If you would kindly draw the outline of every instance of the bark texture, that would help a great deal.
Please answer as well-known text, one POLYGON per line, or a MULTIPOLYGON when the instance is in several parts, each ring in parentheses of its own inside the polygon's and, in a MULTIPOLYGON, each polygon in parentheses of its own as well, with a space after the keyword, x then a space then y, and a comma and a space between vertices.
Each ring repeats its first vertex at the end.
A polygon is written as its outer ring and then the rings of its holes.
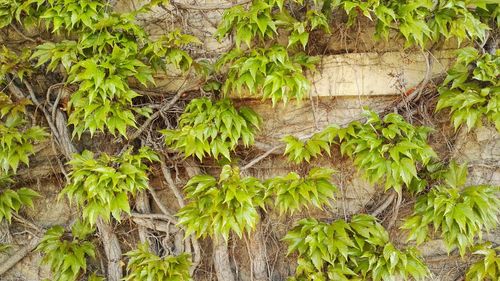
POLYGON ((216 272, 217 280, 222 281, 234 281, 235 277, 233 272, 229 258, 228 247, 227 243, 222 236, 212 240, 213 244, 213 258, 215 270, 216 272))
POLYGON ((108 262, 107 267, 107 273, 108 281, 120 281, 123 276, 123 273, 121 265, 121 259, 122 253, 119 241, 117 237, 114 233, 113 228, 109 224, 105 223, 102 219, 98 219, 97 223, 97 227, 101 237, 108 262))

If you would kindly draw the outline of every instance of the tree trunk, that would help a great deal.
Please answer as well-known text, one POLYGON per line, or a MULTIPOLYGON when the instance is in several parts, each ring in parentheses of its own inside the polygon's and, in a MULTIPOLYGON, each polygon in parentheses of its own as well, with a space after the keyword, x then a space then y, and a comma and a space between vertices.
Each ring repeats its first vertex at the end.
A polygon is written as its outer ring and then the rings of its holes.
POLYGON ((251 235, 249 240, 250 248, 250 254, 253 260, 252 260, 254 279, 256 281, 265 281, 269 280, 268 276, 266 259, 267 260, 265 241, 263 233, 262 225, 260 223, 256 225, 256 229, 252 236, 251 235))
POLYGON ((236 281, 232 270, 231 265, 229 258, 228 247, 227 243, 223 237, 217 237, 212 239, 213 247, 213 258, 216 275, 219 281, 236 281))
POLYGON ((105 223, 100 217, 97 221, 97 227, 101 237, 108 262, 107 267, 107 281, 120 281, 123 275, 122 271, 121 262, 121 258, 122 254, 119 241, 112 228, 109 224, 105 223))

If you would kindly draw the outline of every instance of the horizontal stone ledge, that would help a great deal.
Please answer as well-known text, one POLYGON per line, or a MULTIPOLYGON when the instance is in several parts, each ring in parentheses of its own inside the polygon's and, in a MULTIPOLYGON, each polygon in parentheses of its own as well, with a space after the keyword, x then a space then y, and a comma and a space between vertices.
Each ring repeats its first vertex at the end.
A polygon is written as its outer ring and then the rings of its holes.
MULTIPOLYGON (((321 62, 317 71, 307 75, 312 82, 311 96, 368 96, 399 95, 412 89, 416 86, 425 78, 427 71, 427 64, 424 53, 385 52, 387 53, 356 53, 326 56, 322 57, 321 62)), ((454 50, 435 52, 431 57, 431 68, 430 77, 444 73, 454 61, 454 50)))
MULTIPOLYGON (((402 52, 387 52, 383 53, 356 53, 322 56, 316 71, 305 74, 312 83, 310 95, 324 97, 347 96, 388 96, 398 95, 408 92, 420 83, 425 77, 427 70, 427 64, 423 52, 406 53, 402 52)), ((190 85, 199 85, 201 80, 191 74, 189 77, 160 75, 156 76, 156 88, 164 92, 173 92, 190 85)), ((454 61, 455 55, 455 50, 444 50, 435 52, 431 56, 431 67, 430 78, 446 72, 454 61)), ((239 95, 234 94, 232 99, 253 99, 260 100, 261 96, 239 95)))

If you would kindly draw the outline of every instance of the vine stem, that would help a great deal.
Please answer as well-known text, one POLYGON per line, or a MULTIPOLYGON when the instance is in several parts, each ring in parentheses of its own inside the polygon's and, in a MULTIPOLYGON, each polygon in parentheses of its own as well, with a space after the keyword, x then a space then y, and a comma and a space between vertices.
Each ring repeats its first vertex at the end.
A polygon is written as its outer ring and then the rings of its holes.
POLYGON ((214 10, 219 10, 228 9, 235 6, 247 4, 251 2, 253 0, 245 0, 243 1, 234 3, 220 4, 219 3, 215 4, 196 5, 192 5, 183 3, 181 3, 174 1, 170 1, 170 4, 180 9, 197 10, 201 11, 214 10))
POLYGON ((394 212, 388 225, 387 229, 391 229, 394 225, 396 222, 399 214, 399 210, 401 206, 402 200, 403 199, 402 196, 401 192, 397 192, 397 196, 396 203, 394 207, 394 212))
POLYGON ((41 241, 41 237, 35 236, 29 241, 27 245, 26 245, 20 249, 19 249, 8 259, 0 264, 0 276, 1 276, 13 267, 19 262, 26 256, 30 253, 38 246, 41 241))
POLYGON ((140 136, 155 119, 159 117, 161 113, 166 111, 170 109, 179 99, 185 92, 186 91, 178 91, 178 93, 167 103, 154 113, 142 124, 140 128, 135 131, 129 138, 128 142, 130 142, 140 136))
POLYGON ((119 241, 114 232, 110 224, 106 223, 99 217, 96 224, 99 231, 104 248, 106 256, 108 260, 107 273, 108 281, 119 281, 123 278, 123 273, 121 265, 121 261, 122 253, 119 241))
POLYGON ((381 213, 389 207, 393 201, 396 195, 394 192, 389 194, 381 205, 370 214, 375 217, 381 213))
POLYGON ((184 199, 181 193, 177 187, 176 186, 174 181, 173 181, 171 173, 165 162, 165 158, 164 156, 160 154, 160 164, 163 175, 166 182, 169 187, 174 194, 181 209, 182 208, 186 205, 185 204, 184 199))

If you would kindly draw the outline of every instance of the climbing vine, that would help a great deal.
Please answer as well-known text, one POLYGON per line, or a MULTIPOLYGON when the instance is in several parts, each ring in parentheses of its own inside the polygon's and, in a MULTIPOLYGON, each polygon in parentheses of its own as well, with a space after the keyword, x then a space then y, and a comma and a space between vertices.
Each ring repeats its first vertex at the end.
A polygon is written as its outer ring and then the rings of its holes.
MULTIPOLYGON (((466 186, 467 167, 442 161, 428 142, 433 129, 397 113, 376 113, 367 109, 364 119, 341 126, 331 124, 307 137, 285 136, 282 145, 250 160, 260 129, 268 125, 257 112, 230 99, 237 97, 258 97, 276 107, 308 99, 312 85, 308 75, 321 67, 321 54, 312 51, 316 35, 334 34, 333 19, 352 29, 363 16, 375 25, 374 37, 380 39, 403 38, 406 48, 415 48, 427 53, 450 41, 460 48, 456 61, 438 88, 436 111, 448 111, 455 131, 463 124, 468 130, 493 123, 500 132, 499 60, 497 46, 490 47, 500 23, 500 6, 494 1, 445 0, 431 1, 257 0, 233 5, 225 10, 214 36, 219 41, 230 41, 230 49, 219 57, 203 61, 190 51, 201 46, 198 38, 174 27, 157 37, 138 19, 160 10, 170 12, 167 1, 152 1, 127 12, 116 12, 110 2, 89 0, 0 0, 0 27, 3 35, 15 41, 4 40, 0 53, 0 221, 11 223, 13 218, 30 225, 18 215, 23 206, 34 206, 41 194, 23 186, 17 170, 26 169, 41 142, 47 140, 54 151, 65 155, 57 158, 63 186, 59 199, 67 198, 77 211, 78 222, 65 226, 35 227, 40 242, 37 248, 50 268, 53 280, 191 280, 202 256, 197 238, 212 238, 216 273, 222 281, 233 281, 220 271, 232 271, 227 246, 242 239, 247 243, 257 243, 261 222, 271 219, 274 211, 291 220, 306 210, 325 211, 340 197, 333 170, 310 162, 323 158, 348 157, 369 183, 396 192, 398 197, 417 196, 413 213, 403 221, 402 229, 408 232, 409 243, 421 244, 431 237, 443 238, 449 252, 457 249, 462 258, 468 254, 483 256, 466 273, 466 280, 494 280, 499 276, 498 248, 476 244, 483 231, 496 228, 500 206, 498 187, 485 184, 466 186), (284 154, 297 170, 287 174, 263 179, 251 175, 252 165, 283 147, 284 154), (141 243, 125 243, 130 252, 121 257, 120 239, 115 232, 124 220, 138 225, 141 243), (158 93, 156 77, 182 73, 186 80, 176 93, 158 93), (108 269, 89 274, 101 247, 94 243, 95 225, 108 262, 108 269), (163 178, 178 203, 165 206, 157 191, 163 178), (176 186, 185 176, 178 164, 183 165, 190 178, 180 192, 176 186), (206 165, 204 170, 193 176, 192 162, 206 165), (201 76, 194 89, 183 86, 201 76), (155 177, 158 170, 164 175, 161 181, 155 177), (157 234, 168 232, 161 240, 157 234)), ((328 212, 329 218, 303 218, 282 238, 288 245, 289 258, 297 258, 296 274, 289 280, 424 280, 430 273, 417 249, 393 243, 379 215, 358 214, 340 215, 328 212)), ((0 243, 0 251, 10 251, 10 247, 0 243)), ((424 80, 419 91, 428 86, 424 80)), ((402 97, 408 106, 413 102, 402 97)))

